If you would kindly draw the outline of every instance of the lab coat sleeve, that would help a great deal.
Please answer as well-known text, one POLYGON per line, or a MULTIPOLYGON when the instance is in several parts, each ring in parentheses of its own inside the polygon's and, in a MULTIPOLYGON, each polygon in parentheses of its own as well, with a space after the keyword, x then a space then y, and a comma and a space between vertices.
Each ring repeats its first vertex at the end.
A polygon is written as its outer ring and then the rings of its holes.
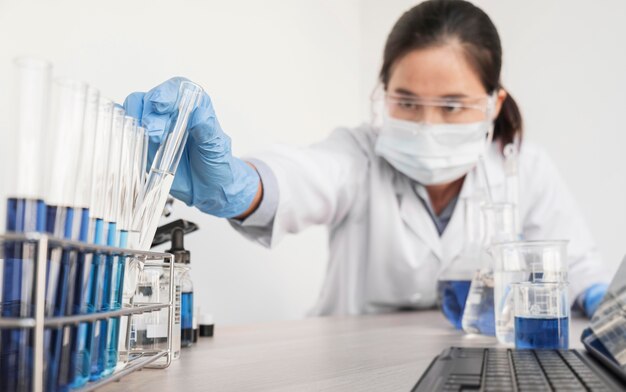
POLYGON ((596 283, 603 283, 608 282, 609 278, 592 235, 577 204, 556 167, 546 153, 535 146, 528 146, 526 155, 523 150, 520 156, 526 158, 521 162, 520 177, 524 179, 520 187, 521 193, 520 198, 523 223, 523 233, 526 240, 569 239, 567 250, 569 267, 568 271, 570 300, 573 304, 587 288, 596 283))
POLYGON ((343 129, 335 130, 325 141, 306 147, 276 146, 265 152, 255 154, 253 158, 246 159, 257 167, 264 189, 263 199, 259 207, 253 214, 243 221, 230 220, 231 226, 247 238, 269 247, 276 245, 287 233, 297 233, 313 225, 333 225, 344 219, 349 213, 356 196, 362 189, 368 169, 367 136, 363 131, 343 129))

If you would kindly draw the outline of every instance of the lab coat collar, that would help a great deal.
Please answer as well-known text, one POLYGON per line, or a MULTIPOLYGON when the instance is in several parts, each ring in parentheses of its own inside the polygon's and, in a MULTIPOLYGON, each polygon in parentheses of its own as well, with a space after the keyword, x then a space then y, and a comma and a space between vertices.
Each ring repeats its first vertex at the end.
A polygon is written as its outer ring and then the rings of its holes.
MULTIPOLYGON (((427 194, 424 186, 411 181, 407 177, 401 176, 405 181, 399 184, 400 210, 401 216, 406 225, 412 229, 415 233, 440 261, 444 267, 460 254, 464 245, 464 204, 463 199, 472 196, 479 190, 484 188, 482 176, 477 167, 467 174, 460 192, 458 201, 449 223, 440 237, 434 223, 422 201, 415 195, 415 191, 422 195, 427 194)), ((500 143, 492 143, 491 148, 487 149, 484 160, 489 183, 492 193, 497 195, 504 183, 505 178, 503 168, 502 156, 500 152, 500 143)))

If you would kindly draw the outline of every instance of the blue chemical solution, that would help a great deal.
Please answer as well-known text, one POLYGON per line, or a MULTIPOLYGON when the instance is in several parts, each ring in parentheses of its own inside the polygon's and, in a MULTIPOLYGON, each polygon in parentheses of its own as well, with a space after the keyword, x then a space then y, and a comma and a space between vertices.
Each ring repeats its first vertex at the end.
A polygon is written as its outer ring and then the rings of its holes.
MULTIPOLYGON (((89 378, 91 346, 91 339, 88 340, 91 323, 82 322, 77 326, 70 326, 70 353, 67 380, 72 388, 77 388, 86 384, 89 378)), ((92 262, 94 257, 94 254, 79 253, 76 268, 75 280, 77 284, 74 290, 72 314, 77 315, 91 313, 93 308, 89 309, 88 304, 90 295, 92 262)), ((84 242, 90 242, 92 238, 91 230, 92 226, 88 209, 83 209, 81 215, 81 226, 79 239, 84 242)))
MULTIPOLYGON (((76 262, 77 252, 64 249, 61 253, 58 249, 50 252, 49 271, 58 271, 57 280, 53 281, 55 274, 48 275, 48 300, 51 301, 52 315, 56 317, 70 315, 71 309, 70 294, 74 285, 76 270, 76 262)), ((70 360, 70 326, 47 329, 44 338, 44 346, 48 347, 48 355, 45 367, 47 390, 66 390, 68 386, 68 367, 70 360)), ((48 206, 47 232, 55 236, 73 240, 78 240, 82 215, 71 208, 48 206)))
MULTIPOLYGON (((96 364, 92 363, 91 380, 97 380, 106 375, 108 348, 107 342, 110 338, 109 331, 109 320, 98 320, 99 328, 99 340, 96 364)), ((109 311, 113 305, 112 294, 112 280, 114 280, 114 267, 117 257, 112 255, 106 255, 104 265, 104 277, 101 302, 99 309, 101 311, 109 311)), ((115 247, 118 245, 117 238, 117 228, 116 223, 110 222, 108 226, 107 239, 107 245, 115 247)))
POLYGON ((520 317, 515 317, 515 345, 516 349, 568 349, 569 337, 569 317, 555 318, 542 318, 520 317))
MULTIPOLYGON (((102 304, 102 299, 106 257, 99 254, 94 254, 92 262, 92 268, 90 272, 90 277, 89 296, 87 304, 87 312, 91 313, 99 311, 102 304)), ((98 363, 100 347, 100 328, 103 321, 96 321, 88 323, 86 340, 90 346, 91 354, 89 373, 89 380, 96 380, 100 378, 98 363)), ((105 244, 104 235, 105 229, 103 219, 96 219, 94 233, 94 243, 100 245, 105 244)))
POLYGON ((437 285, 438 299, 442 312, 451 324, 457 329, 462 329, 462 320, 466 302, 471 282, 470 280, 440 280, 437 285))
POLYGON ((193 292, 184 292, 181 296, 181 347, 190 347, 193 343, 193 292))
MULTIPOLYGON (((111 374, 115 369, 117 364, 118 358, 119 335, 120 329, 120 316, 109 320, 106 354, 106 361, 105 375, 111 374)), ((110 310, 117 310, 121 309, 122 303, 124 275, 125 269, 125 257, 116 257, 112 278, 112 283, 111 303, 110 310)), ((119 247, 126 248, 128 241, 128 231, 120 231, 120 240, 119 247)))
MULTIPOLYGON (((22 298, 22 287, 34 287, 34 263, 32 259, 35 254, 33 246, 20 243, 5 242, 3 246, 4 254, 4 262, 0 312, 3 317, 33 317, 33 304, 30 298, 22 298)), ((16 329, 0 329, 0 391, 27 390, 32 389, 31 380, 33 361, 33 341, 32 330, 16 329)), ((44 232, 46 225, 46 206, 43 201, 11 198, 7 200, 7 213, 6 230, 16 232, 44 232)))

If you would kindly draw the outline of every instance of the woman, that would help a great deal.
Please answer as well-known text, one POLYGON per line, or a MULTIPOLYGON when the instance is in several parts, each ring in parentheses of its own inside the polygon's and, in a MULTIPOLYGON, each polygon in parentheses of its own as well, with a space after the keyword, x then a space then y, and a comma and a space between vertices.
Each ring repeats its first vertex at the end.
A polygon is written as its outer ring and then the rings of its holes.
MULTIPOLYGON (((380 79, 384 92, 384 114, 381 128, 366 124, 353 129, 337 129, 325 140, 306 148, 277 148, 244 161, 231 155, 230 140, 221 129, 208 96, 203 96, 189 124, 190 138, 170 193, 189 205, 216 216, 229 218, 233 227, 245 236, 270 248, 288 233, 296 233, 312 225, 326 225, 330 231, 330 259, 325 283, 313 315, 377 313, 402 308, 426 308, 434 306, 437 276, 460 253, 463 241, 463 217, 458 199, 477 193, 482 183, 475 169, 482 154, 494 200, 504 200, 503 146, 522 137, 522 119, 515 101, 500 83, 502 54, 498 32, 486 13, 468 2, 451 0, 430 0, 412 8, 399 19, 387 39, 380 79)), ((591 316, 606 289, 606 281, 594 242, 573 199, 550 159, 538 148, 525 142, 519 151, 520 195, 519 211, 525 239, 569 239, 571 298, 591 316)), ((173 108, 181 78, 174 78, 146 93, 132 93, 125 102, 126 112, 139 118, 153 135, 161 135, 173 108)))

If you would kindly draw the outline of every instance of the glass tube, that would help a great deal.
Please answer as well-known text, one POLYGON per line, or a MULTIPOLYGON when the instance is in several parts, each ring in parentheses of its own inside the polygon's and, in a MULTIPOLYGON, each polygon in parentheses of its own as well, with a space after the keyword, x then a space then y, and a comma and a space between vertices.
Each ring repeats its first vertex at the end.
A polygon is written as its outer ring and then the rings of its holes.
MULTIPOLYGON (((119 247, 127 247, 128 232, 130 228, 132 189, 133 172, 135 168, 132 162, 135 145, 137 122, 133 117, 125 116, 124 121, 120 162, 120 172, 118 198, 117 224, 120 230, 120 238, 119 247)), ((111 297, 110 310, 119 310, 121 307, 126 258, 122 256, 117 256, 113 263, 111 278, 111 297)), ((118 353, 120 325, 120 318, 116 317, 109 320, 107 341, 105 374, 110 374, 115 370, 118 359, 118 353)))
MULTIPOLYGON (((15 86, 11 103, 16 106, 11 110, 12 118, 10 128, 12 132, 8 135, 12 142, 13 147, 7 151, 10 158, 4 163, 5 170, 9 170, 3 188, 4 199, 0 201, 3 211, 6 203, 6 231, 45 231, 45 207, 41 185, 43 177, 42 140, 47 131, 52 70, 52 63, 30 58, 19 58, 14 61, 14 75, 12 79, 15 86)), ((31 245, 5 243, 1 293, 2 303, 0 307, 2 317, 32 317, 32 304, 35 248, 31 245)), ((0 390, 30 390, 32 370, 32 331, 18 329, 1 329, 0 334, 0 390)), ((0 210, 0 217, 5 218, 5 212, 0 210)))
MULTIPOLYGON (((108 223, 106 244, 110 246, 118 246, 117 216, 119 205, 120 175, 121 155, 123 142, 125 110, 118 106, 114 106, 108 155, 108 161, 106 179, 106 187, 104 215, 104 220, 108 223)), ((109 324, 107 320, 97 321, 98 343, 93 343, 97 348, 93 348, 91 373, 90 380, 96 380, 106 375, 107 355, 107 341, 110 337, 109 332, 109 324)), ((105 262, 101 265, 103 278, 103 283, 100 300, 96 305, 98 311, 108 311, 111 307, 112 281, 114 270, 115 256, 110 255, 103 258, 105 262)))
POLYGON ((202 87, 190 82, 183 82, 180 86, 176 105, 176 109, 171 118, 173 125, 167 132, 156 154, 146 182, 143 201, 134 218, 137 226, 140 227, 139 248, 145 250, 150 249, 155 233, 173 181, 174 176, 184 149, 188 135, 187 128, 189 118, 201 95, 202 87))
POLYGON ((132 198, 133 177, 135 170, 133 163, 135 150, 137 121, 134 117, 126 116, 124 120, 120 161, 120 178, 119 182, 120 186, 117 197, 118 197, 117 222, 120 230, 130 231, 130 222, 131 218, 132 198))
POLYGON ((120 171, 121 158, 124 130, 125 111, 122 107, 114 106, 113 113, 111 135, 109 146, 109 158, 107 167, 106 184, 106 191, 104 215, 105 220, 110 223, 116 223, 119 205, 120 171))
MULTIPOLYGON (((91 178, 91 218, 103 220, 104 218, 107 170, 108 164, 110 140, 112 132, 112 118, 114 105, 112 101, 104 97, 100 97, 96 132, 95 139, 95 145, 93 161, 93 170, 91 178)), ((94 243, 102 244, 102 241, 96 241, 94 243)))
MULTIPOLYGON (((147 131, 144 127, 137 127, 136 132, 136 139, 134 161, 133 187, 132 192, 133 201, 131 214, 134 214, 141 204, 143 199, 143 188, 145 184, 147 173, 146 169, 149 144, 149 137, 147 131)), ((139 225, 140 221, 133 221, 131 215, 131 231, 139 231, 140 229, 139 225)))
MULTIPOLYGON (((75 207, 81 211, 81 224, 79 237, 82 242, 92 242, 94 226, 91 221, 89 208, 91 203, 91 195, 96 152, 96 142, 100 104, 100 92, 96 89, 90 86, 87 91, 86 109, 84 119, 83 134, 76 185, 76 192, 75 207)), ((68 364, 65 378, 61 378, 60 386, 69 384, 74 388, 84 385, 87 381, 89 376, 90 356, 90 345, 87 341, 88 333, 91 323, 83 323, 78 325, 66 327, 70 337, 71 350, 64 350, 70 358, 62 358, 62 363, 68 364)), ((91 284, 90 280, 92 265, 94 258, 92 253, 79 253, 77 262, 71 264, 71 269, 69 282, 75 282, 75 286, 72 291, 73 295, 71 306, 72 314, 76 315, 88 313, 87 308, 90 288, 91 284)))
POLYGON ((83 126, 87 94, 87 85, 81 82, 68 79, 56 79, 54 83, 54 93, 52 115, 52 127, 48 135, 48 146, 50 154, 50 165, 47 177, 46 201, 48 205, 68 207, 73 205, 76 198, 76 188, 75 183, 78 171, 81 144, 83 135, 83 126))
MULTIPOLYGON (((130 214, 131 219, 142 199, 142 194, 144 183, 146 176, 146 167, 148 144, 149 140, 147 130, 142 127, 136 127, 134 134, 135 141, 132 162, 133 172, 130 196, 131 203, 130 214)), ((142 267, 142 262, 135 258, 126 258, 125 271, 123 285, 122 302, 121 307, 131 307, 134 294, 137 286, 139 271, 142 267)), ((118 367, 123 367, 130 357, 130 317, 125 317, 120 319, 120 326, 118 352, 118 367)), ((138 227, 131 225, 128 234, 128 246, 132 248, 137 243, 138 235, 138 227)))
MULTIPOLYGON (((112 133, 114 103, 110 100, 101 96, 99 103, 93 170, 91 188, 91 218, 94 232, 91 241, 96 244, 105 245, 105 205, 107 185, 107 171, 109 159, 109 149, 112 133)), ((74 378, 74 385, 79 386, 84 384, 84 378, 92 379, 92 369, 94 379, 99 378, 98 365, 101 321, 88 323, 86 332, 85 343, 86 347, 89 351, 90 358, 84 360, 89 362, 88 369, 74 378)), ((98 311, 101 306, 104 288, 105 256, 95 254, 89 280, 89 292, 86 309, 89 314, 98 311)))
POLYGON ((19 163, 16 167, 11 167, 12 175, 8 177, 12 180, 8 187, 12 197, 30 199, 42 199, 43 191, 41 184, 42 174, 44 166, 43 151, 43 141, 48 130, 52 67, 51 63, 31 58, 19 58, 14 60, 16 89, 14 102, 16 106, 11 127, 14 131, 16 146, 15 153, 19 163))
MULTIPOLYGON (((84 136, 83 130, 87 97, 87 85, 79 81, 68 79, 56 79, 53 84, 52 119, 47 146, 50 152, 49 171, 47 177, 48 182, 46 196, 47 210, 47 231, 54 236, 78 240, 81 227, 81 211, 75 207, 78 185, 76 184, 78 173, 80 153, 84 136)), ((68 293, 73 291, 75 280, 70 276, 77 271, 71 269, 77 256, 76 252, 57 249, 50 250, 46 290, 46 299, 49 306, 48 316, 66 316, 70 297, 68 293)), ((48 390, 55 390, 67 384, 67 365, 70 358, 63 358, 64 353, 69 354, 69 339, 64 336, 70 331, 65 326, 47 329, 44 334, 44 347, 47 347, 48 356, 43 367, 48 390)))

